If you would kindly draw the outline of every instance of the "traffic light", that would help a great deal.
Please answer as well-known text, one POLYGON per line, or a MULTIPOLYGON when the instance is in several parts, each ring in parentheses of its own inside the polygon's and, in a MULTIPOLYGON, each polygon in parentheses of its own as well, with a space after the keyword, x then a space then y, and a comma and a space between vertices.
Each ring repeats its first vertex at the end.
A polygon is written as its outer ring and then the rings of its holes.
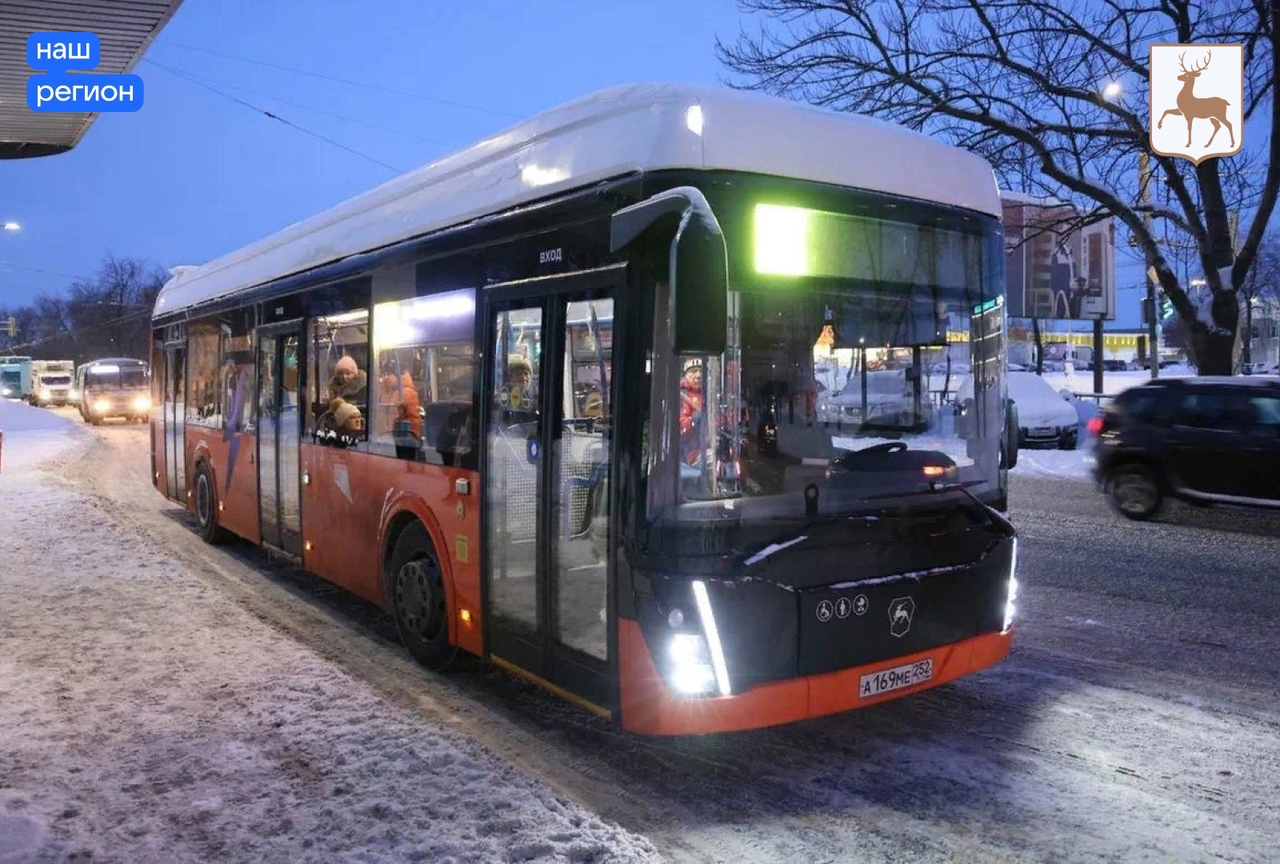
POLYGON ((6 333, 12 338, 12 337, 16 336, 16 332, 17 322, 15 317, 10 316, 4 324, 6 333))
POLYGON ((1175 310, 1172 302, 1168 297, 1163 290, 1157 290, 1157 298, 1160 320, 1166 320, 1175 316, 1175 310))

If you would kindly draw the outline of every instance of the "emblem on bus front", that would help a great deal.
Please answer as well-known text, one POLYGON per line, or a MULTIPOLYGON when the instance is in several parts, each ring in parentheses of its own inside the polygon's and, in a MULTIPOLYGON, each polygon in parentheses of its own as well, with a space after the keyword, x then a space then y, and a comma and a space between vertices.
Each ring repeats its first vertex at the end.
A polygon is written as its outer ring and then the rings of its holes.
POLYGON ((896 637, 901 637, 906 635, 910 628, 915 610, 914 599, 908 596, 893 599, 889 605, 890 633, 896 637))

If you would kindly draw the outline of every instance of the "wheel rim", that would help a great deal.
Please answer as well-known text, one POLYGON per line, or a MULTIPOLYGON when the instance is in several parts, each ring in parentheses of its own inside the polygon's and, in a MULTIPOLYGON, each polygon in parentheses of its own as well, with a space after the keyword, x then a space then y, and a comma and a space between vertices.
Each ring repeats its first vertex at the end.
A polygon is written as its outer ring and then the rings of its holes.
POLYGON ((1125 474, 1115 479, 1113 486, 1113 497, 1117 505, 1122 512, 1130 514, 1140 514, 1148 512, 1154 507, 1156 498, 1156 491, 1153 484, 1145 477, 1135 474, 1125 474))
POLYGON ((423 641, 432 642, 439 638, 445 623, 445 602, 440 583, 438 566, 432 558, 424 556, 406 562, 397 573, 395 583, 395 600, 400 620, 407 631, 423 641))
POLYGON ((197 478, 196 501, 197 518, 202 527, 208 525, 211 517, 211 505, 209 485, 207 474, 202 472, 197 478))

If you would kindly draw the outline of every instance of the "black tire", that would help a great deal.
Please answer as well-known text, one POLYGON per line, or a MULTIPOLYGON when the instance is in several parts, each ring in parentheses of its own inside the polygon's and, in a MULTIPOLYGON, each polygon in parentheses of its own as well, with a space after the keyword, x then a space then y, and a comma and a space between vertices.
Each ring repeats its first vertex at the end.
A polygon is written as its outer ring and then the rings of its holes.
POLYGON ((194 496, 198 532, 204 541, 212 545, 218 545, 226 542, 230 536, 218 523, 217 497, 216 488, 210 471, 203 461, 197 465, 194 481, 194 496))
POLYGON ((1112 507, 1122 516, 1137 521, 1143 521, 1149 519, 1157 513, 1162 505, 1163 495, 1159 478, 1154 470, 1147 466, 1138 464, 1120 466, 1112 471, 1108 479, 1108 500, 1112 507))
POLYGON ((404 528, 398 536, 385 576, 388 605, 403 644, 418 663, 434 671, 443 671, 454 663, 460 650, 448 640, 448 605, 442 570, 429 535, 421 523, 414 521, 404 528))

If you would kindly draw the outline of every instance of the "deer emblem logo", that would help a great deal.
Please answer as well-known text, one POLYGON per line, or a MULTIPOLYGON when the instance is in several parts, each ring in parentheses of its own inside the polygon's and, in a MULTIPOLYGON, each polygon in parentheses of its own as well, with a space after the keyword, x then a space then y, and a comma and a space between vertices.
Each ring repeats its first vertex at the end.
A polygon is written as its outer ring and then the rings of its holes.
POLYGON ((903 637, 910 629, 915 610, 915 602, 911 596, 896 598, 890 602, 888 610, 891 634, 896 637, 903 637))
POLYGON ((1152 45, 1150 51, 1150 94, 1151 116, 1156 121, 1150 132, 1150 147, 1156 154, 1186 158, 1196 164, 1206 159, 1234 155, 1241 147, 1236 131, 1242 131, 1243 82, 1242 45, 1152 45), (1180 124, 1171 117, 1185 120, 1186 136, 1183 144, 1180 124), (1202 131, 1206 124, 1210 127, 1207 139, 1202 131))

